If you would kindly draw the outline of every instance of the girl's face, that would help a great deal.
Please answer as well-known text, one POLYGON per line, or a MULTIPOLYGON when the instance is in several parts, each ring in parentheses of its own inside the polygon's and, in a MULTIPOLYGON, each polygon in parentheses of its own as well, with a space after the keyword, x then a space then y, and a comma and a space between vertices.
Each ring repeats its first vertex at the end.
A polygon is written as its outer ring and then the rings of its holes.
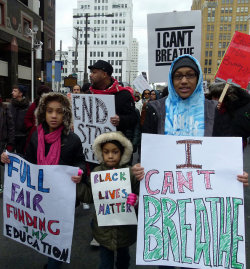
POLYGON ((155 91, 151 91, 150 96, 151 101, 152 100, 156 100, 156 95, 155 91))
POLYGON ((103 159, 105 164, 109 167, 114 167, 118 165, 121 159, 121 152, 120 150, 115 144, 111 143, 107 143, 103 146, 102 151, 103 159))
POLYGON ((62 125, 63 121, 63 115, 64 115, 62 106, 60 102, 56 101, 52 101, 48 103, 46 107, 46 121, 49 127, 49 132, 53 132, 54 131, 62 125))

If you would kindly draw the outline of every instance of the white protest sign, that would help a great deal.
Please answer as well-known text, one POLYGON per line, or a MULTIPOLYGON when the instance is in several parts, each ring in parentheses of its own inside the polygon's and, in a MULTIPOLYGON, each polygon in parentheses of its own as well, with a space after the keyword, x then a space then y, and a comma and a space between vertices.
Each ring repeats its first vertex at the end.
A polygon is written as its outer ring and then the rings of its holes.
POLYGON ((104 171, 94 172, 91 173, 91 184, 93 197, 94 201, 98 224, 98 226, 130 225, 137 224, 137 220, 135 212, 134 207, 126 203, 128 194, 131 193, 131 186, 129 168, 125 168, 121 169, 116 169, 104 171))
POLYGON ((237 179, 237 175, 243 173, 242 138, 216 137, 188 137, 142 134, 142 165, 145 170, 145 177, 140 184, 139 212, 138 221, 137 248, 136 263, 140 265, 161 265, 194 268, 246 268, 245 257, 244 199, 243 186, 237 179))
POLYGON ((112 131, 116 131, 116 127, 113 126, 110 122, 110 117, 115 116, 115 102, 114 95, 110 95, 78 94, 72 94, 72 107, 74 126, 74 132, 80 137, 83 147, 83 151, 86 161, 91 162, 98 163, 94 156, 92 149, 92 145, 94 141, 97 136, 103 133, 112 131))
POLYGON ((179 56, 185 54, 189 54, 195 57, 199 62, 201 57, 201 10, 192 10, 194 11, 177 12, 165 13, 149 14, 147 18, 148 30, 148 50, 149 82, 168 82, 168 75, 171 63, 179 56))
POLYGON ((152 90, 151 86, 149 84, 146 79, 145 79, 143 75, 139 75, 132 83, 138 92, 139 91, 141 93, 145 90, 147 89, 152 90))
POLYGON ((45 255, 64 262, 70 263, 71 249, 74 221, 76 186, 71 180, 71 176, 76 175, 79 168, 75 167, 56 165, 35 165, 28 162, 24 159, 14 154, 8 153, 10 160, 10 164, 5 164, 5 173, 3 203, 3 217, 4 221, 3 232, 5 236, 32 248, 37 251, 45 255))

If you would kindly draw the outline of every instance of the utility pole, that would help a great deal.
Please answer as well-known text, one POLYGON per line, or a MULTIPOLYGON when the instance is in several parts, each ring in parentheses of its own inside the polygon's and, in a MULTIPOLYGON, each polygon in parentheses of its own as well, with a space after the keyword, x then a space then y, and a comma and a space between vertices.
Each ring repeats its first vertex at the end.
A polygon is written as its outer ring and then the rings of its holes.
POLYGON ((59 53, 60 57, 61 58, 59 58, 61 62, 62 54, 62 40, 60 40, 60 55, 59 53))
POLYGON ((83 31, 78 27, 73 27, 76 29, 77 33, 77 37, 73 39, 77 40, 76 41, 75 48, 75 53, 74 68, 74 73, 76 73, 76 65, 78 52, 78 48, 79 36, 79 31, 83 31))

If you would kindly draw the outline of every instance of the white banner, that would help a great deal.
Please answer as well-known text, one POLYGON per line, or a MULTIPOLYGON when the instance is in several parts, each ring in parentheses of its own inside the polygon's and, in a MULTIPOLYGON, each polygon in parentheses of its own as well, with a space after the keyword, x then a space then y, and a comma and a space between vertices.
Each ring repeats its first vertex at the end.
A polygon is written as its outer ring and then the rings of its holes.
POLYGON ((145 177, 140 184, 137 248, 136 263, 140 265, 161 265, 194 268, 246 268, 245 255, 244 201, 243 184, 236 179, 238 174, 243 174, 242 138, 216 137, 188 137, 142 134, 142 165, 145 169, 145 177))
POLYGON ((201 57, 201 10, 192 10, 194 11, 177 12, 165 13, 149 14, 147 18, 148 26, 148 55, 149 77, 149 83, 158 82, 168 82, 168 75, 171 63, 179 56, 185 54, 189 54, 195 57, 199 62, 201 57))
POLYGON ((131 186, 129 168, 125 168, 121 169, 116 169, 104 171, 94 172, 91 173, 91 181, 92 191, 98 223, 98 226, 130 225, 137 224, 137 219, 135 213, 134 207, 126 203, 128 194, 132 193, 131 192, 131 186))
POLYGON ((35 165, 28 162, 24 159, 14 154, 8 153, 10 159, 10 163, 5 165, 5 173, 3 203, 3 220, 4 218, 3 234, 7 237, 26 245, 45 255, 61 261, 69 263, 70 261, 72 239, 74 222, 76 187, 75 183, 71 180, 71 176, 76 175, 79 168, 75 167, 56 165, 35 165))
POLYGON ((142 92, 147 89, 149 90, 152 90, 151 86, 149 84, 146 79, 145 79, 143 75, 139 75, 132 83, 138 92, 139 91, 140 93, 144 93, 142 92))
POLYGON ((116 127, 113 126, 110 122, 110 117, 115 116, 115 102, 114 95, 110 95, 78 94, 72 94, 72 107, 74 126, 74 132, 79 136, 81 140, 86 161, 91 162, 98 163, 94 156, 92 149, 92 145, 94 141, 97 136, 103 133, 112 131, 116 131, 116 127))

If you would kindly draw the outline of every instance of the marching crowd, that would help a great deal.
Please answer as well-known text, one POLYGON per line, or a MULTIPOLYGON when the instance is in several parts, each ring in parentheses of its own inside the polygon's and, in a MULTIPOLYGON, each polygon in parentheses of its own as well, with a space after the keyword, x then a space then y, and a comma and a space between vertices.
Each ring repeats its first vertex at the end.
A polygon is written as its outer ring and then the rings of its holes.
MULTIPOLYGON (((168 76, 168 85, 161 94, 155 90, 145 89, 141 96, 131 88, 124 86, 112 77, 113 68, 107 61, 99 60, 90 67, 90 83, 81 87, 75 84, 71 93, 114 95, 116 114, 110 118, 111 124, 117 128, 116 132, 105 133, 97 136, 92 146, 95 155, 99 161, 99 165, 86 162, 80 139, 72 130, 71 96, 51 91, 49 87, 42 85, 37 89, 37 97, 31 106, 25 96, 25 86, 13 86, 12 93, 12 99, 9 105, 4 104, 0 98, 0 151, 2 164, 10 162, 6 151, 18 153, 33 164, 52 165, 67 165, 79 167, 82 172, 72 177, 72 181, 77 184, 77 200, 86 203, 93 203, 89 174, 93 171, 99 171, 130 167, 132 193, 128 197, 127 202, 135 207, 139 188, 139 181, 144 178, 144 169, 139 162, 131 167, 134 152, 138 151, 140 157, 141 139, 141 134, 145 133, 180 136, 242 136, 244 148, 250 135, 250 95, 242 89, 231 85, 222 105, 218 109, 217 102, 225 84, 212 83, 209 97, 204 95, 202 70, 198 61, 190 55, 181 55, 172 64, 168 76), (177 121, 180 115, 183 119, 181 123, 177 121)), ((130 255, 129 248, 136 240, 136 226, 117 226, 99 227, 94 215, 92 228, 94 237, 100 245, 100 269, 123 268, 129 268, 130 255)), ((62 263, 49 257, 45 268, 60 268, 62 263)), ((248 187, 248 175, 245 171, 242 175, 237 175, 237 179, 248 187)), ((170 266, 162 266, 159 268, 175 268, 170 266)), ((3 177, 1 173, 1 179, 3 185, 3 177)))

